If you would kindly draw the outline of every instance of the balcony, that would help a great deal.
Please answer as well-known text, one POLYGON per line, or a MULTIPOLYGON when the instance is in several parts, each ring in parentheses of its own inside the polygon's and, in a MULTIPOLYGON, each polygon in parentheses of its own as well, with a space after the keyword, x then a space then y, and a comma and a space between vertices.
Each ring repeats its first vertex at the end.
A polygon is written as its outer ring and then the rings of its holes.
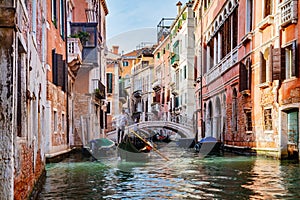
POLYGON ((297 6, 297 0, 285 0, 287 1, 283 1, 279 6, 279 7, 281 11, 281 26, 284 27, 288 26, 288 25, 293 23, 297 23, 297 11, 298 13, 297 6))
POLYGON ((221 75, 227 71, 236 63, 237 63, 238 55, 238 47, 237 47, 234 49, 222 59, 220 63, 215 66, 206 74, 205 75, 206 83, 208 84, 215 80, 216 79, 220 77, 221 77, 221 75))
POLYGON ((68 51, 68 63, 70 63, 74 61, 75 60, 80 60, 78 61, 82 62, 82 52, 83 48, 79 38, 69 38, 67 39, 68 51))
POLYGON ((105 87, 101 82, 100 80, 94 80, 92 81, 96 81, 98 85, 96 89, 94 89, 94 94, 97 99, 105 99, 105 92, 106 88, 105 87))
POLYGON ((155 79, 153 82, 152 86, 153 90, 157 91, 161 89, 162 88, 162 84, 160 79, 155 79))
POLYGON ((179 64, 179 54, 174 54, 171 58, 171 64, 173 68, 176 68, 179 64))

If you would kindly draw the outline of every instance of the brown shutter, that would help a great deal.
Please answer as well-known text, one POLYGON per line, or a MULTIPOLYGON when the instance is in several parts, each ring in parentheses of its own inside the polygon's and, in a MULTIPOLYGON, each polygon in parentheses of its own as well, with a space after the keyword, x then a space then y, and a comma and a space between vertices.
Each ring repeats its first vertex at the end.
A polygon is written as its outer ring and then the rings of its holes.
POLYGON ((281 48, 274 48, 273 51, 273 77, 272 75, 274 81, 275 80, 281 80, 282 76, 281 75, 281 48))
POLYGON ((292 74, 290 75, 294 76, 298 76, 298 69, 299 67, 297 63, 297 56, 298 58, 297 51, 297 41, 295 41, 297 40, 293 41, 292 46, 292 64, 291 68, 292 66, 291 72, 292 74))
POLYGON ((260 52, 260 83, 264 83, 266 80, 266 62, 265 60, 262 52, 260 52))
POLYGON ((247 88, 247 70, 245 64, 241 62, 239 66, 239 76, 240 78, 239 82, 240 80, 239 88, 240 92, 246 90, 247 88))
POLYGON ((285 48, 281 48, 281 78, 283 81, 286 77, 285 70, 286 66, 285 55, 285 48))
POLYGON ((251 58, 249 57, 246 62, 247 76, 247 89, 250 90, 251 90, 252 73, 252 69, 251 67, 252 65, 251 58))
POLYGON ((57 71, 58 69, 57 73, 58 71, 57 76, 57 85, 62 87, 63 91, 64 89, 64 79, 65 77, 64 72, 65 74, 64 65, 64 60, 62 58, 64 57, 60 54, 57 54, 57 71))
POLYGON ((270 45, 269 50, 268 66, 267 71, 268 69, 268 74, 267 81, 272 81, 272 76, 273 72, 272 74, 273 69, 272 71, 273 65, 273 45, 270 45))

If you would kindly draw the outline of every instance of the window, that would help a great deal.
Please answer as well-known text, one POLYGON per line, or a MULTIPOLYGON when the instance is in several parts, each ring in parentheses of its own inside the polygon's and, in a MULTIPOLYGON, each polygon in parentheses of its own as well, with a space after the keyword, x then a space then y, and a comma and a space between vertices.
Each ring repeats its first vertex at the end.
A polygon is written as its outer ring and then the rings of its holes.
POLYGON ((187 66, 185 64, 183 71, 183 78, 186 79, 187 77, 187 66))
POLYGON ((160 52, 158 52, 157 55, 157 59, 160 59, 160 52))
POLYGON ((266 81, 266 61, 264 57, 264 55, 261 51, 260 53, 260 83, 265 83, 266 81))
POLYGON ((111 114, 111 104, 110 100, 107 104, 106 112, 107 114, 111 114))
POLYGON ((62 132, 66 131, 65 130, 65 116, 66 115, 62 114, 62 132))
POLYGON ((123 61, 123 67, 125 67, 129 66, 129 62, 127 61, 123 61))
MULTIPOLYGON (((17 113, 16 117, 17 123, 17 136, 20 137, 25 136, 21 133, 23 133, 22 128, 22 121, 23 109, 22 102, 24 102, 22 96, 22 82, 24 81, 23 76, 24 78, 23 70, 24 72, 26 54, 24 53, 18 52, 18 58, 17 63, 18 61, 17 70, 17 109, 17 113)), ((20 41, 19 44, 20 46, 20 41)))
POLYGON ((54 124, 53 122, 54 126, 54 132, 57 132, 58 130, 58 120, 57 111, 54 111, 54 117, 53 115, 54 119, 54 124))
POLYGON ((107 93, 110 93, 111 94, 113 90, 113 76, 112 75, 114 74, 110 73, 107 73, 107 93))
POLYGON ((266 17, 272 14, 273 3, 272 2, 274 1, 270 0, 264 0, 264 17, 266 17))
POLYGON ((97 43, 97 33, 96 35, 97 29, 97 24, 95 23, 71 23, 71 37, 75 37, 80 38, 81 44, 82 42, 83 47, 96 47, 97 43))
POLYGON ((284 58, 285 56, 284 64, 285 68, 284 73, 284 79, 288 79, 296 76, 297 74, 296 56, 296 41, 293 42, 293 43, 285 48, 284 49, 284 58))
POLYGON ((272 130, 272 109, 268 108, 270 109, 264 109, 264 129, 265 131, 269 131, 272 130))
POLYGON ((57 26, 57 15, 56 4, 56 0, 51 0, 51 18, 53 23, 56 28, 57 26))
POLYGON ((143 68, 148 66, 149 65, 149 61, 142 61, 142 66, 143 68))
POLYGON ((248 131, 252 131, 252 116, 251 116, 252 114, 250 109, 246 109, 248 110, 245 110, 245 123, 246 121, 245 126, 246 124, 245 130, 248 131))
POLYGON ((248 33, 252 31, 252 25, 253 9, 253 0, 247 0, 246 11, 247 12, 246 17, 246 33, 248 33))
POLYGON ((208 44, 209 48, 208 49, 208 56, 207 61, 209 65, 209 69, 213 68, 214 64, 213 59, 214 61, 214 39, 212 38, 208 44))
POLYGON ((64 9, 65 11, 64 6, 64 0, 60 0, 60 34, 63 39, 64 39, 64 34, 65 30, 64 25, 65 25, 64 20, 64 9))
POLYGON ((240 88, 240 92, 251 89, 251 60, 249 57, 246 61, 246 66, 245 64, 241 62, 240 65, 239 73, 240 77, 240 85, 239 83, 240 88))

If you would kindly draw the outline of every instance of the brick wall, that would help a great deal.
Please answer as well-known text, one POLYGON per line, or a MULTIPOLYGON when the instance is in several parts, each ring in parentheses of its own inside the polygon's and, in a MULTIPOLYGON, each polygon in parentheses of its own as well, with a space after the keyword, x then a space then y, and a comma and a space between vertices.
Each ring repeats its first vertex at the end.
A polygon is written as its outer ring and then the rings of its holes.
POLYGON ((31 145, 29 146, 25 144, 21 144, 20 147, 18 154, 20 155, 17 160, 18 164, 15 172, 14 191, 14 199, 17 200, 23 200, 28 198, 38 180, 41 176, 43 173, 45 169, 45 165, 41 158, 41 152, 39 149, 37 153, 36 161, 37 162, 33 163, 34 149, 31 147, 35 145, 31 145))

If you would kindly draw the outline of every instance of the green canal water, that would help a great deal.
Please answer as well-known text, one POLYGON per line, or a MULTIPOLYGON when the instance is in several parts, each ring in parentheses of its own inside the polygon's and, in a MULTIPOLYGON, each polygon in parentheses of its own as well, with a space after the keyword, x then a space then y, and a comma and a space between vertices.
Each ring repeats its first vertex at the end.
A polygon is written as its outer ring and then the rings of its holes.
POLYGON ((92 161, 89 159, 79 159, 69 158, 59 163, 54 163, 46 165, 47 175, 46 180, 42 191, 39 195, 39 199, 62 199, 66 200, 70 199, 84 199, 88 200, 93 199, 174 199, 288 199, 300 199, 300 167, 299 163, 287 161, 281 161, 259 157, 250 157, 227 154, 223 156, 209 157, 202 159, 191 150, 181 149, 173 145, 169 145, 165 148, 161 149, 161 152, 169 157, 170 161, 165 160, 152 152, 150 159, 145 162, 128 162, 120 160, 115 154, 110 157, 103 158, 99 161, 92 161))

